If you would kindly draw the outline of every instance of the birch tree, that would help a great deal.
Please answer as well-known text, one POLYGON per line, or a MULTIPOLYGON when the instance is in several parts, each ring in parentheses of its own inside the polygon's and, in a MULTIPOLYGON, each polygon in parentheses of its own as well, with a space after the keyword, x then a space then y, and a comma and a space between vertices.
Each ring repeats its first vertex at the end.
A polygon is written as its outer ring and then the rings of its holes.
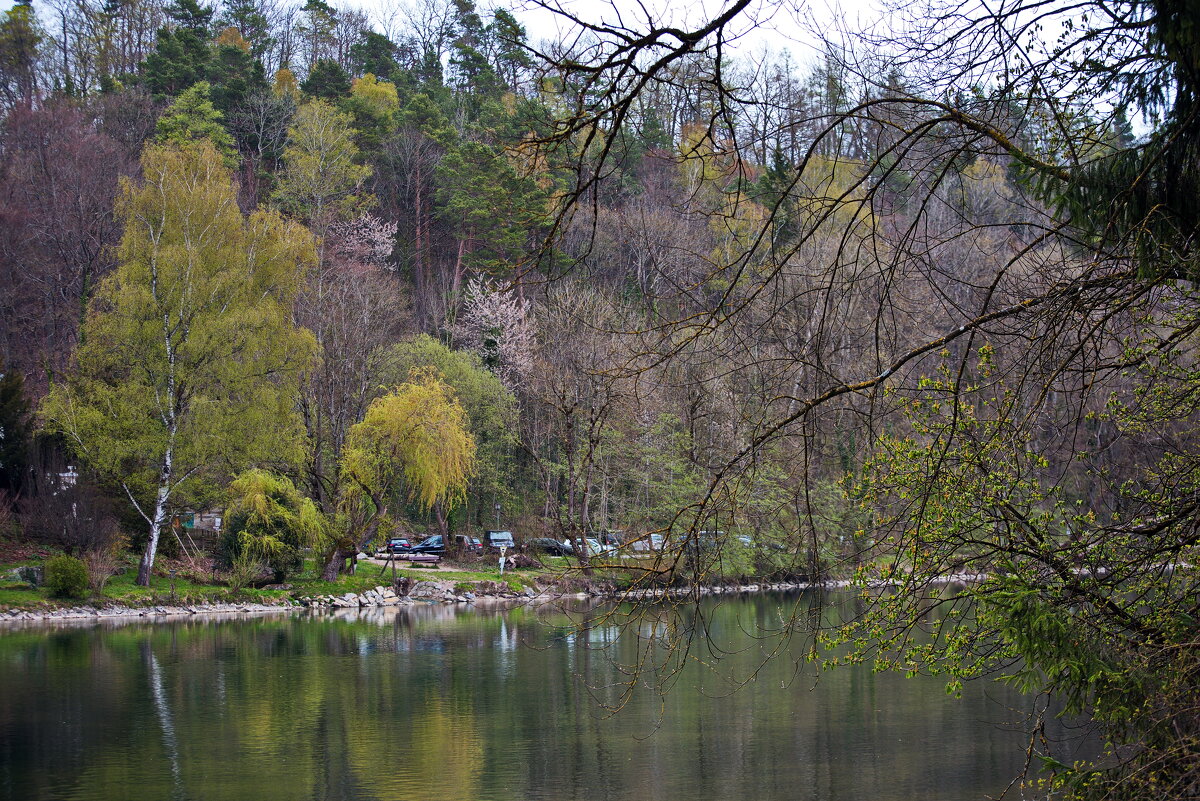
POLYGON ((42 410, 47 427, 66 435, 84 461, 120 488, 148 527, 148 541, 139 567, 138 584, 148 586, 162 529, 176 505, 204 479, 224 479, 253 464, 287 458, 297 447, 301 431, 292 406, 300 373, 313 361, 313 336, 292 324, 290 308, 315 257, 312 238, 305 229, 263 209, 245 217, 238 208, 236 190, 219 154, 207 142, 182 148, 150 146, 142 156, 143 182, 125 181, 117 212, 125 231, 118 252, 118 268, 102 283, 92 301, 68 379, 53 386, 42 410))

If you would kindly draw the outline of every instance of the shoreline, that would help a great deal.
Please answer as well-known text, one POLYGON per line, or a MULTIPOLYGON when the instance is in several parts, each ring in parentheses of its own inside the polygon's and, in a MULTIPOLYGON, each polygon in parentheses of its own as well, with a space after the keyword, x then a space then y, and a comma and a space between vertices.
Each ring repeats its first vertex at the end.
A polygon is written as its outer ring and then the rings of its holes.
MULTIPOLYGON (((528 587, 523 594, 510 591, 457 592, 449 582, 421 581, 415 584, 407 595, 398 595, 393 587, 381 585, 359 594, 351 593, 280 599, 277 603, 243 602, 236 601, 180 605, 157 604, 138 607, 119 605, 101 606, 85 605, 39 610, 17 609, 0 611, 0 633, 15 628, 27 628, 59 623, 97 623, 172 622, 182 619, 216 619, 249 617, 307 611, 316 612, 361 608, 398 608, 419 605, 460 605, 543 604, 566 600, 652 601, 787 592, 848 589, 856 585, 852 580, 841 579, 821 582, 767 582, 709 586, 705 585, 619 590, 595 588, 580 593, 547 588, 537 592, 528 587)), ((937 579, 936 584, 974 583, 985 577, 978 574, 953 574, 937 579)), ((882 588, 898 586, 895 581, 868 582, 867 588, 882 588)))

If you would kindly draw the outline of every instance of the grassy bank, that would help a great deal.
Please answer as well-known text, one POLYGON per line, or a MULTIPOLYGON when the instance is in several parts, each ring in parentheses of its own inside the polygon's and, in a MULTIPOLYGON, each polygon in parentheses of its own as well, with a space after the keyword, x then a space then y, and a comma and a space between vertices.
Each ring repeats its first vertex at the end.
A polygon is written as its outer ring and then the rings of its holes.
POLYGON ((10 550, 0 565, 0 610, 38 610, 87 604, 98 606, 116 605, 134 607, 158 605, 188 605, 236 601, 242 602, 273 603, 320 595, 358 594, 381 585, 389 585, 396 579, 407 578, 411 581, 431 580, 453 583, 458 591, 466 592, 482 582, 506 584, 513 592, 521 592, 527 587, 541 587, 560 584, 574 571, 567 559, 551 558, 539 566, 506 570, 502 577, 495 561, 477 559, 462 563, 444 563, 439 569, 405 566, 385 567, 369 562, 360 563, 355 573, 342 575, 332 582, 321 580, 314 559, 307 559, 301 575, 289 577, 284 587, 232 590, 219 574, 205 574, 184 563, 162 560, 156 568, 149 587, 136 585, 137 561, 133 556, 126 557, 100 592, 90 591, 81 597, 55 598, 46 587, 36 587, 12 575, 20 568, 27 566, 39 567, 55 553, 47 549, 15 554, 10 550))
MULTIPOLYGON (((0 539, 0 610, 43 610, 81 605, 133 607, 241 602, 269 604, 317 596, 355 594, 405 578, 412 582, 431 579, 449 585, 458 593, 479 591, 479 585, 494 592, 501 586, 519 594, 527 588, 542 589, 551 588, 568 593, 594 589, 611 591, 630 586, 648 590, 663 586, 667 576, 654 577, 663 564, 656 564, 653 555, 607 560, 584 572, 572 558, 544 557, 534 566, 506 570, 502 577, 495 559, 477 557, 445 562, 434 568, 411 566, 403 562, 385 566, 369 561, 361 562, 355 574, 342 574, 333 582, 322 581, 317 561, 310 556, 299 574, 288 578, 283 587, 232 589, 223 574, 211 572, 211 561, 205 557, 191 562, 160 558, 149 587, 136 585, 137 556, 129 553, 115 565, 114 574, 99 592, 91 591, 80 597, 56 598, 44 587, 36 587, 12 574, 22 566, 40 566, 57 552, 49 549, 0 539)), ((768 579, 715 569, 701 583, 727 584, 768 579)))

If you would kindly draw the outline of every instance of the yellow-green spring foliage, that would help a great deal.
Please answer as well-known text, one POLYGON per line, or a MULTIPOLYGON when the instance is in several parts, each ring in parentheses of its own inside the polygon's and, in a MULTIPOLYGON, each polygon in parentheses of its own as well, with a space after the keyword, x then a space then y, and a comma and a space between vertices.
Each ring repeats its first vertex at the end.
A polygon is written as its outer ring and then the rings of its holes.
POLYGON ((226 525, 221 544, 221 560, 227 567, 243 556, 262 562, 274 571, 276 581, 283 581, 288 575, 298 572, 302 566, 302 548, 316 545, 326 525, 324 519, 311 500, 301 495, 290 480, 261 469, 251 469, 238 476, 230 485, 231 502, 226 512, 226 525))
POLYGON ((440 501, 452 507, 464 498, 467 484, 475 469, 476 444, 470 433, 466 413, 447 385, 431 374, 414 374, 413 378, 371 404, 363 420, 351 429, 343 459, 343 470, 355 486, 373 498, 394 492, 402 492, 406 500, 427 510, 440 501))

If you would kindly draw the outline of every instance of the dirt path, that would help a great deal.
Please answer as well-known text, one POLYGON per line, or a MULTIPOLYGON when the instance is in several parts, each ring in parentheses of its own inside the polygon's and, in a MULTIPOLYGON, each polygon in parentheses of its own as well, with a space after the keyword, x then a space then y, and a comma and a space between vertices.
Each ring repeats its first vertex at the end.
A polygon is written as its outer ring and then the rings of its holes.
POLYGON ((453 566, 440 563, 433 566, 423 566, 419 568, 414 567, 405 560, 399 560, 389 563, 384 560, 373 557, 369 557, 364 559, 359 559, 359 564, 367 564, 380 567, 394 565, 399 570, 405 570, 410 569, 415 570, 426 571, 430 573, 443 572, 473 572, 470 568, 458 566, 453 566))

